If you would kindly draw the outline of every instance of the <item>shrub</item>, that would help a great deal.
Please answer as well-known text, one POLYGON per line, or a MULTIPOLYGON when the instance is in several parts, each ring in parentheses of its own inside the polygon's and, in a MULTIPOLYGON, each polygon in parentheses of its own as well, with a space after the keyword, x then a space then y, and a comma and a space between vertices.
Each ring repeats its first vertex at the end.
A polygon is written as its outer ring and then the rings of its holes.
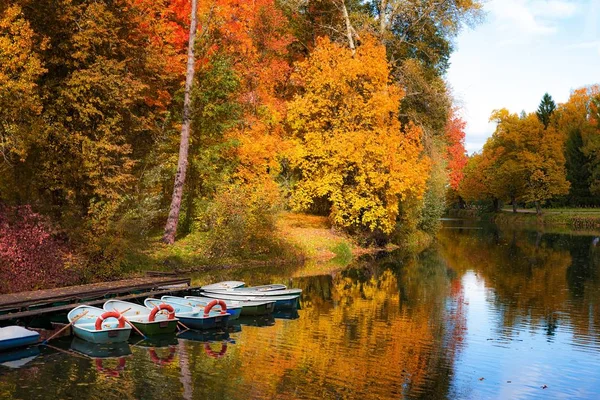
POLYGON ((0 277, 0 293, 46 288, 77 283, 81 278, 81 274, 75 266, 74 258, 64 238, 54 231, 50 222, 47 218, 32 211, 30 206, 9 207, 0 205, 0 277))

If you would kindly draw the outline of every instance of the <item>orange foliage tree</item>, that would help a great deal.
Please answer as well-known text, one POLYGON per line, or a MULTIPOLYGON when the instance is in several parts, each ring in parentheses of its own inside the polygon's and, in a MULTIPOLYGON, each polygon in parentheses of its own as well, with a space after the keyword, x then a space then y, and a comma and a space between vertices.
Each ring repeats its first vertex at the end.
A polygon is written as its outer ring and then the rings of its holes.
POLYGON ((446 127, 446 139, 448 143, 447 152, 448 163, 447 168, 449 172, 449 183, 452 189, 457 190, 464 176, 464 172, 463 171, 467 163, 466 151, 464 146, 465 140, 465 131, 466 123, 461 117, 457 115, 457 110, 451 110, 446 127))
POLYGON ((289 103, 288 122, 293 134, 294 150, 290 152, 291 164, 301 172, 301 177, 294 189, 291 202, 295 210, 308 209, 316 199, 323 198, 331 203, 331 219, 338 226, 391 233, 396 225, 400 202, 408 198, 422 198, 429 170, 429 159, 422 157, 421 130, 411 124, 401 127, 398 117, 398 111, 403 92, 399 87, 390 83, 389 68, 384 47, 366 36, 353 57, 351 50, 331 42, 328 38, 321 38, 309 58, 297 64, 297 71, 292 78, 301 92, 289 103))

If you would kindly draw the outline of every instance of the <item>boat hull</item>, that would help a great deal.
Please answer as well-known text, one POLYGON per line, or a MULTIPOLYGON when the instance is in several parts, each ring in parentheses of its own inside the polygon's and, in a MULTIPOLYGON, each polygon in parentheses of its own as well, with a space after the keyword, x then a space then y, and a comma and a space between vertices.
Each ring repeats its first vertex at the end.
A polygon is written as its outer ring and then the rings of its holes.
MULTIPOLYGON (((250 301, 263 302, 265 301, 274 302, 274 307, 273 311, 294 308, 298 307, 299 295, 285 296, 275 297, 277 296, 271 296, 267 298, 262 297, 258 297, 247 295, 233 295, 230 293, 220 293, 206 292, 203 294, 207 297, 221 299, 225 300, 240 301, 250 301)), ((245 312, 242 310, 242 314, 245 312)))
POLYGON ((112 329, 93 331, 82 328, 74 324, 73 328, 74 334, 79 338, 87 341, 93 343, 100 344, 104 344, 126 342, 129 338, 131 332, 131 328, 127 329, 126 328, 118 329, 112 329))
MULTIPOLYGON (((205 301, 203 299, 190 296, 184 298, 172 296, 163 296, 162 300, 175 302, 193 307, 204 307, 213 299, 209 298, 205 301)), ((239 318, 242 312, 242 306, 235 306, 231 307, 228 303, 226 312, 229 316, 229 320, 230 322, 239 318)), ((213 308, 213 312, 217 311, 213 308)), ((220 310, 220 306, 219 308, 216 310, 220 310)))
POLYGON ((139 322, 131 319, 131 323, 138 329, 146 336, 154 336, 161 335, 170 334, 174 333, 177 327, 177 319, 173 320, 167 320, 148 322, 139 322))
POLYGON ((179 320, 190 329, 201 330, 207 330, 226 327, 229 319, 229 315, 212 316, 211 317, 203 318, 181 316, 178 316, 179 320))

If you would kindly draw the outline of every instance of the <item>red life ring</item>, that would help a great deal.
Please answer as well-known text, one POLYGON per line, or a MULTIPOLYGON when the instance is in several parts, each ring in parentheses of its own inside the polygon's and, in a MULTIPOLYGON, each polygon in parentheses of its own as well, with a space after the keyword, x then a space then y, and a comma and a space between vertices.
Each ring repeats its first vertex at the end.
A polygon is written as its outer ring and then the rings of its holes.
POLYGON ((105 374, 110 376, 117 377, 121 374, 118 372, 124 370, 126 362, 126 358, 121 356, 118 360, 118 364, 116 368, 115 369, 105 368, 103 365, 103 359, 99 358, 96 358, 95 361, 97 371, 105 374))
POLYGON ((148 349, 150 356, 151 359, 155 364, 160 365, 166 365, 171 363, 174 359, 176 353, 176 349, 175 346, 169 346, 169 353, 167 357, 165 358, 160 358, 157 353, 155 348, 150 348, 148 349))
POLYGON ((213 299, 205 306, 204 311, 204 318, 208 317, 211 310, 214 306, 219 305, 221 309, 221 313, 222 315, 227 314, 227 308, 226 304, 223 300, 213 299))
POLYGON ((154 307, 152 310, 149 315, 148 321, 151 322, 155 321, 156 314, 162 310, 164 310, 168 311, 168 316, 167 318, 172 321, 175 317, 175 311, 174 309, 171 305, 163 303, 154 307))
POLYGON ((206 342, 205 344, 204 342, 204 348, 205 352, 209 357, 216 358, 221 358, 226 354, 227 350, 227 342, 222 342, 221 349, 219 352, 215 352, 210 346, 210 343, 206 342))
POLYGON ((122 314, 118 312, 113 310, 114 311, 109 311, 105 312, 100 316, 97 319, 95 323, 95 329, 98 330, 102 330, 102 324, 104 320, 112 317, 117 319, 119 323, 118 328, 124 328, 125 326, 125 319, 122 314))

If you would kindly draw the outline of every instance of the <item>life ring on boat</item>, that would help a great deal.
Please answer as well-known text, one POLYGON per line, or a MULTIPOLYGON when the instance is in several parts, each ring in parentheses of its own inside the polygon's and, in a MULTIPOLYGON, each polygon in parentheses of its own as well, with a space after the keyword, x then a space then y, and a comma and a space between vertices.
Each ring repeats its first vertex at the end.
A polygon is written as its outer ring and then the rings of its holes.
POLYGON ((124 357, 119 357, 117 367, 113 369, 109 368, 105 368, 103 365, 103 359, 99 358, 96 358, 95 361, 96 368, 98 372, 101 372, 109 376, 117 377, 120 376, 120 371, 123 371, 125 367, 126 362, 126 358, 124 357))
POLYGON ((227 308, 226 304, 223 300, 213 299, 205 306, 204 311, 204 318, 208 317, 211 310, 214 306, 219 305, 221 309, 221 315, 227 314, 227 308))
POLYGON ((227 342, 222 342, 221 349, 219 352, 214 351, 211 347, 209 342, 205 342, 207 343, 204 343, 204 348, 205 352, 209 357, 216 358, 221 358, 226 354, 227 350, 227 342))
POLYGON ((98 330, 102 330, 102 325, 103 321, 107 319, 112 317, 117 319, 119 323, 118 328, 124 328, 125 326, 125 319, 123 315, 117 311, 112 310, 114 311, 109 311, 105 312, 97 318, 96 322, 95 323, 95 329, 98 330))
POLYGON ((163 358, 159 357, 157 353, 155 348, 152 347, 148 349, 149 354, 151 359, 155 364, 160 365, 166 365, 171 363, 174 359, 176 354, 176 350, 175 346, 169 346, 169 353, 167 357, 163 358))
POLYGON ((162 310, 164 310, 168 311, 168 316, 167 318, 172 321, 175 317, 175 311, 174 309, 171 305, 163 303, 159 305, 154 307, 150 313, 148 319, 149 323, 155 321, 156 314, 162 310))

